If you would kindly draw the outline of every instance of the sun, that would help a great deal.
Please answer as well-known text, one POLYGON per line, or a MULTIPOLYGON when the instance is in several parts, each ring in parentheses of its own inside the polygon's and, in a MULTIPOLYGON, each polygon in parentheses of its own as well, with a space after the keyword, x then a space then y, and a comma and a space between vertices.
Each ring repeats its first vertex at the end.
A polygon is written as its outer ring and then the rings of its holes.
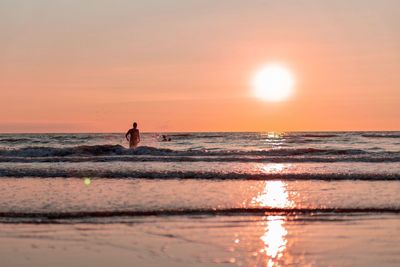
POLYGON ((278 64, 268 64, 256 72, 252 81, 253 91, 254 95, 258 98, 266 101, 277 102, 285 100, 290 97, 293 92, 295 81, 293 76, 289 69, 282 65, 278 64))

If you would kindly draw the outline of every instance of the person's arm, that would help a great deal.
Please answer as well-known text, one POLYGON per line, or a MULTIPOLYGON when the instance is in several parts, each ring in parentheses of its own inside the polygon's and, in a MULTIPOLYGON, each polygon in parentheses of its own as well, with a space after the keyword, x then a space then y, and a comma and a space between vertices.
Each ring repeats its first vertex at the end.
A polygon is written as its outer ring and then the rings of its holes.
POLYGON ((129 133, 130 135, 130 131, 129 129, 125 136, 127 141, 130 141, 128 138, 129 133))
POLYGON ((138 131, 138 142, 140 142, 141 141, 139 129, 138 131))

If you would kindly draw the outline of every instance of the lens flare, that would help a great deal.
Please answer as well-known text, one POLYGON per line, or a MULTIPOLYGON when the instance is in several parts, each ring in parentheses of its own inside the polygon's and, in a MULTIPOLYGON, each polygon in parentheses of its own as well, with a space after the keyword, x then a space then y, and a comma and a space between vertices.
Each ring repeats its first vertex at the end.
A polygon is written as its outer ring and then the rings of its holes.
POLYGON ((84 184, 87 186, 91 185, 92 182, 90 178, 89 177, 85 177, 83 180, 84 184))

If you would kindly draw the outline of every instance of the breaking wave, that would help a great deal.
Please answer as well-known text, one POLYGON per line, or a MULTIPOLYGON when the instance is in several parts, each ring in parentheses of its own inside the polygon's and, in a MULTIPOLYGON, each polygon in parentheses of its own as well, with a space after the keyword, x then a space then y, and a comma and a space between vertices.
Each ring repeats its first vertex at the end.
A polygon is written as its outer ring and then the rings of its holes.
POLYGON ((164 148, 159 148, 146 146, 142 146, 135 149, 127 149, 120 145, 95 145, 91 146, 85 145, 83 146, 65 147, 61 148, 51 147, 27 147, 16 149, 4 149, 0 150, 0 156, 27 157, 31 157, 76 156, 83 155, 90 156, 113 155, 141 155, 164 156, 172 155, 179 156, 228 156, 232 155, 247 156, 288 156, 311 155, 358 155, 369 154, 366 151, 358 149, 326 149, 304 148, 259 150, 250 150, 252 151, 237 150, 209 151, 204 149, 200 150, 175 150, 164 148))
POLYGON ((306 134, 302 135, 297 136, 299 137, 314 138, 330 138, 337 137, 340 135, 334 134, 306 134))
POLYGON ((361 135, 364 137, 369 138, 400 138, 400 134, 398 133, 366 133, 361 135))
POLYGON ((92 170, 72 169, 42 168, 38 169, 34 168, 0 168, 0 177, 12 177, 23 178, 27 177, 48 178, 58 177, 61 178, 80 178, 89 177, 96 178, 119 179, 193 179, 216 180, 323 180, 327 181, 350 180, 383 181, 381 180, 394 181, 400 181, 400 173, 311 173, 257 173, 235 172, 192 171, 145 171, 119 170, 92 170))
MULTIPOLYGON (((264 207, 260 208, 236 208, 214 209, 171 209, 149 210, 130 210, 92 211, 70 212, 0 212, 0 221, 3 223, 11 222, 10 223, 20 222, 27 223, 54 223, 59 221, 66 224, 66 220, 75 220, 122 217, 129 218, 152 216, 219 216, 217 215, 232 216, 236 215, 245 216, 283 215, 287 216, 310 215, 343 215, 379 213, 400 214, 400 209, 396 207, 366 208, 273 208, 264 207)), ((72 223, 75 221, 69 221, 72 223)))
POLYGON ((282 156, 215 156, 162 156, 140 155, 129 155, 80 156, 51 156, 37 157, 20 157, 16 156, 12 157, 0 157, 0 162, 27 163, 40 163, 63 162, 220 162, 263 163, 300 163, 313 162, 318 163, 341 162, 359 162, 372 163, 395 162, 400 162, 400 153, 393 153, 388 152, 384 153, 379 153, 364 155, 321 156, 282 156))

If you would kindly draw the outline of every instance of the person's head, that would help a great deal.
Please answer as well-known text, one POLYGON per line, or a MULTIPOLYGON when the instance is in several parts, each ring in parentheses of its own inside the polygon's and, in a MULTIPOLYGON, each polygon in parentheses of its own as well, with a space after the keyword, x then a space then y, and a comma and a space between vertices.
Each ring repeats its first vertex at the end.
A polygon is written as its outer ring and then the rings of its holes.
POLYGON ((137 123, 135 121, 133 124, 133 128, 136 129, 137 127, 137 123))

